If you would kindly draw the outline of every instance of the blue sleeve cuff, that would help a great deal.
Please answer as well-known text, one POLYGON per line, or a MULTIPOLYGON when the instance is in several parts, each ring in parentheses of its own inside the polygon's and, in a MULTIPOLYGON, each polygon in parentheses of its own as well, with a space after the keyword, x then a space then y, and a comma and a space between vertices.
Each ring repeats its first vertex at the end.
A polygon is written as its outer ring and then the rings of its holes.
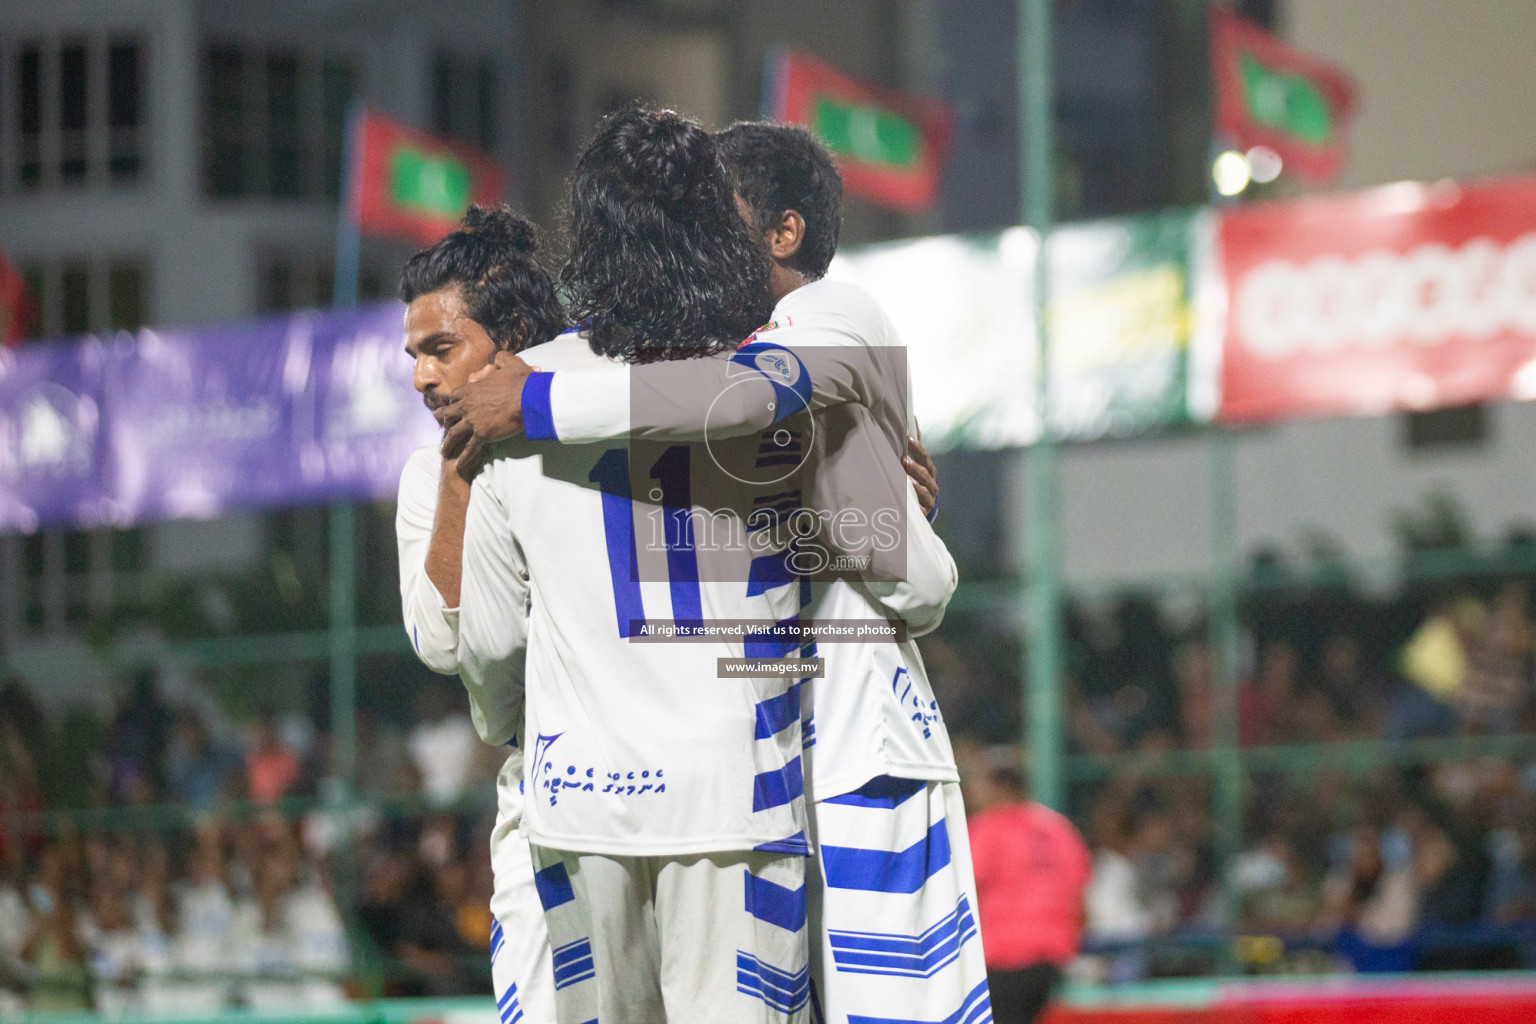
POLYGON ((810 374, 798 356, 783 346, 761 342, 741 346, 731 357, 733 362, 755 370, 771 382, 776 394, 773 423, 810 408, 813 388, 810 374))
POLYGON ((931 523, 935 520, 939 511, 939 501, 936 497, 933 509, 925 516, 926 520, 931 523))
POLYGON ((549 372, 534 372, 527 379, 524 385, 521 401, 525 437, 531 440, 558 440, 553 422, 550 398, 550 390, 554 374, 549 372))

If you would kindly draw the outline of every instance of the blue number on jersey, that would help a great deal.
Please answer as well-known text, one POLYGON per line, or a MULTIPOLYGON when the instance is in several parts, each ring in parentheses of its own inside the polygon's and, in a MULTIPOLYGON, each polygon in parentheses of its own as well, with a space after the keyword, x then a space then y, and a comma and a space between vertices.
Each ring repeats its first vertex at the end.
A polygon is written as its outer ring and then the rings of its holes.
MULTIPOLYGON (((602 497, 605 538, 620 638, 635 636, 646 617, 638 577, 638 561, 634 528, 628 450, 617 448, 606 450, 589 475, 589 480, 599 485, 602 497)), ((651 468, 650 478, 660 482, 661 503, 666 509, 666 533, 667 561, 674 622, 698 623, 703 617, 691 512, 690 447, 682 445, 668 448, 651 468)))

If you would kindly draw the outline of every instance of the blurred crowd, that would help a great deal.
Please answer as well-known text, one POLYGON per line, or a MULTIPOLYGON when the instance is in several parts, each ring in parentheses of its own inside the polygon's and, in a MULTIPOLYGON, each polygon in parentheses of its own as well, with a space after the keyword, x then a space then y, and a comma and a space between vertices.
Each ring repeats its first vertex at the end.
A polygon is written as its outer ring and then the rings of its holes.
POLYGON ((106 1012, 198 1013, 234 1006, 320 1008, 363 989, 397 995, 473 994, 488 991, 491 875, 488 849, 494 772, 504 754, 481 745, 452 688, 427 687, 415 727, 398 730, 370 714, 359 723, 359 788, 378 797, 343 816, 326 799, 330 738, 299 716, 259 715, 238 728, 203 709, 166 703, 151 676, 139 676, 108 720, 95 727, 76 712, 55 725, 18 684, 0 689, 0 984, 0 1011, 90 1009, 106 1012), (45 813, 51 808, 92 808, 86 816, 45 813), (73 746, 94 732, 99 746, 73 746))
MULTIPOLYGON (((1218 692, 1202 604, 1136 596, 1069 603, 1067 615, 1067 737, 1069 754, 1119 758, 1114 772, 1075 773, 1069 796, 1071 816, 1094 850, 1094 874, 1087 898, 1087 944, 1106 953, 1077 964, 1086 977, 1126 979, 1158 974, 1208 973, 1215 968, 1225 901, 1249 938, 1238 949, 1254 970, 1362 970, 1536 965, 1536 750, 1492 746, 1536 738, 1536 630, 1530 607, 1532 579, 1508 576, 1474 585, 1440 583, 1410 586, 1385 594, 1350 585, 1251 588, 1242 602, 1234 724, 1241 755, 1242 836, 1218 842, 1208 762, 1159 760, 1217 747, 1218 692), (1404 745, 1459 738, 1472 742, 1473 756, 1430 757, 1441 750, 1404 745), (1233 888, 1223 892, 1217 858, 1231 851, 1233 888), (1152 957, 1127 950, 1150 939, 1164 952, 1152 957)), ((953 735, 1008 743, 1021 733, 1017 635, 1005 619, 953 614, 922 648, 953 735)))
POLYGON ((1225 896, 1232 899, 1239 932, 1251 940, 1236 947, 1251 970, 1292 972, 1536 968, 1536 768, 1501 757, 1484 757, 1409 768, 1356 769, 1326 762, 1244 780, 1244 833, 1232 866, 1232 891, 1224 895, 1218 880, 1211 783, 1209 778, 1120 776, 1073 793, 1093 852, 1094 873, 1085 898, 1087 945, 1107 952, 1080 963, 1088 977, 1122 980, 1152 975, 1208 971, 1214 946, 1200 944, 1219 930, 1225 896), (1188 940, 1181 954, 1177 940, 1166 944, 1173 952, 1156 963, 1142 951, 1115 954, 1150 938, 1188 940))
MULTIPOLYGON (((1430 760, 1412 756, 1406 741, 1461 737, 1518 737, 1536 734, 1536 648, 1528 582, 1516 579, 1449 593, 1443 585, 1378 597, 1343 588, 1262 594, 1245 602, 1235 717, 1235 740, 1244 749, 1386 740, 1385 759, 1319 746, 1242 758, 1243 835, 1233 843, 1233 889, 1224 893, 1218 881, 1212 779, 1203 769, 1162 776, 1135 759, 1105 781, 1077 781, 1071 792, 1072 816, 1092 844, 1095 871, 1086 899, 1088 945, 1110 951, 1160 936, 1171 953, 1159 964, 1140 954, 1092 956, 1078 966, 1093 978, 1209 970, 1214 960, 1201 937, 1214 935, 1228 900, 1241 928, 1258 940, 1239 945, 1251 968, 1263 970, 1389 970, 1536 966, 1536 759, 1498 754, 1430 760)), ((1068 743, 1071 753, 1113 756, 1211 750, 1217 743, 1217 698, 1212 653, 1200 613, 1133 597, 1096 606, 1076 605, 1069 615, 1068 743)), ((1016 650, 988 660, 986 644, 956 643, 952 637, 929 649, 930 665, 947 666, 947 684, 960 680, 951 728, 986 736, 999 708, 1018 707, 1016 682, 1005 677, 1016 650)))
MULTIPOLYGON (((1242 602, 1235 739, 1242 746, 1536 733, 1536 627, 1531 614, 1531 581, 1514 580, 1465 591, 1426 586, 1382 597, 1347 588, 1299 588, 1255 595, 1242 602)), ((1100 755, 1208 749, 1216 744, 1217 712, 1214 666, 1201 603, 1130 595, 1111 600, 1068 602, 1066 619, 1067 737, 1071 753, 1100 755)), ((1013 626, 995 616, 952 614, 938 633, 924 639, 923 651, 953 733, 1001 743, 1021 734, 1018 670, 1022 660, 1013 626)))
MULTIPOLYGON (((193 687, 167 699, 152 674, 128 679, 120 703, 100 717, 80 708, 46 715, 20 683, 0 691, 0 1007, 200 1010, 235 1005, 320 1006, 359 991, 440 995, 487 992, 493 778, 505 753, 478 742, 455 680, 413 681, 403 701, 363 700, 358 710, 355 779, 364 803, 343 819, 334 803, 334 751, 323 713, 224 714, 193 687), (85 818, 48 811, 94 808, 85 818)), ((1093 853, 1080 977, 1114 980, 1215 970, 1222 915, 1229 905, 1244 937, 1235 948, 1251 970, 1383 970, 1536 966, 1536 758, 1482 750, 1426 761, 1393 740, 1536 735, 1536 660, 1527 581, 1450 592, 1441 586, 1377 597, 1341 587, 1272 592, 1247 600, 1234 724, 1244 756, 1242 836, 1221 841, 1212 811, 1215 781, 1199 764, 1178 775, 1144 757, 1072 783, 1069 806, 1093 853), (1350 755, 1350 747, 1304 746, 1281 756, 1265 747, 1385 740, 1387 759, 1350 755), (1220 886, 1219 851, 1231 852, 1231 887, 1220 886)), ((1217 735, 1217 685, 1200 611, 1133 597, 1069 609, 1069 752, 1112 756, 1212 749, 1217 735)), ((1004 743, 1019 735, 1017 639, 959 614, 923 646, 955 736, 1004 743)))
MULTIPOLYGON (((78 704, 57 715, 46 714, 27 687, 16 681, 0 685, 0 811, 63 808, 137 807, 170 804, 207 811, 236 800, 262 804, 319 797, 334 774, 332 741, 322 715, 302 710, 256 712, 237 719, 224 713, 203 692, 181 702, 165 699, 153 674, 145 672, 129 680, 124 697, 107 717, 78 704)), ((433 806, 446 806, 470 794, 484 797, 505 755, 479 742, 457 680, 427 675, 411 703, 394 711, 395 722, 366 700, 357 709, 354 776, 359 793, 416 797, 433 806)))
MULTIPOLYGON (((1533 684, 1533 627, 1527 585, 1511 582, 1485 596, 1410 595, 1378 600, 1359 596, 1291 604, 1278 599, 1257 613, 1237 695, 1237 742, 1245 746, 1536 732, 1536 688, 1533 684)), ((1078 751, 1098 754, 1212 747, 1215 739, 1216 711, 1211 650, 1203 635, 1182 639, 1150 602, 1128 600, 1097 616, 1080 614, 1076 621, 1069 737, 1078 751)))
POLYGON ((332 893, 325 861, 308 855, 284 821, 268 820, 240 828, 209 822, 186 835, 72 834, 27 844, 32 849, 8 856, 7 876, 0 885, 0 973, 6 1002, 38 1011, 95 1009, 106 1014, 141 1009, 152 1013, 211 1012, 231 1005, 320 1007, 346 998, 339 983, 347 966, 348 938, 332 893))

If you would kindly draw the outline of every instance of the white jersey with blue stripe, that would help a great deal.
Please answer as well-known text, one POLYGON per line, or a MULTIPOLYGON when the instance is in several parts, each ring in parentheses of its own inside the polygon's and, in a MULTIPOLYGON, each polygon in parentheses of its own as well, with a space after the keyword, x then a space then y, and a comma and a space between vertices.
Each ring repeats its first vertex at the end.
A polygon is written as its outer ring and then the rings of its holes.
MULTIPOLYGON (((555 1019, 548 938, 535 889, 527 840, 519 833, 523 809, 523 752, 515 745, 523 725, 523 690, 521 658, 515 651, 508 664, 516 670, 501 674, 493 688, 481 688, 466 680, 472 719, 482 739, 493 744, 506 744, 511 750, 497 778, 497 817, 490 841, 495 888, 490 902, 493 918, 490 952, 494 990, 502 1024, 551 1024, 555 1019)), ((425 563, 437 508, 442 460, 435 446, 414 451, 402 472, 396 521, 403 620, 417 657, 435 672, 458 673, 459 609, 449 608, 426 573, 425 563)), ((504 642, 512 650, 526 634, 526 595, 507 601, 504 642)))
POLYGON ((442 457, 435 447, 424 447, 412 453, 401 473, 396 514, 396 529, 403 622, 414 651, 423 664, 440 674, 454 674, 458 672, 457 656, 458 608, 449 608, 427 574, 425 565, 437 504, 442 457))
MULTIPOLYGON (((444 674, 459 673, 458 652, 459 608, 449 608, 427 574, 425 564, 436 511, 442 459, 436 447, 426 447, 413 452, 401 474, 396 520, 403 622, 417 657, 431 670, 444 674)), ((472 720, 481 738, 492 745, 515 744, 523 723, 523 692, 520 660, 514 664, 515 672, 500 679, 495 687, 485 688, 465 678, 472 720)), ((526 600, 509 608, 505 626, 507 641, 518 642, 526 633, 526 600)))
MULTIPOLYGON (((751 508, 755 494, 723 472, 716 461, 759 457, 755 438, 708 456, 701 447, 620 442, 578 446, 519 442, 501 448, 475 481, 467 517, 458 648, 459 669, 472 686, 494 687, 512 672, 507 606, 525 587, 528 595, 525 831, 537 846, 585 853, 672 856, 730 850, 805 851, 799 701, 792 677, 720 677, 719 658, 782 657, 796 646, 749 635, 682 642, 645 635, 646 625, 786 621, 799 615, 805 588, 792 576, 756 575, 759 559, 744 551, 735 581, 700 575, 693 508, 751 508)), ((521 355, 546 370, 584 370, 616 365, 590 351, 583 334, 569 332, 521 355)))
POLYGON ((865 1024, 984 1024, 991 1020, 985 958, 976 912, 976 894, 966 821, 957 783, 878 777, 856 790, 817 803, 812 821, 816 853, 808 866, 807 885, 812 928, 811 973, 824 1020, 865 1024))
MULTIPOLYGON (((893 468, 904 451, 904 435, 916 432, 900 374, 905 362, 879 358, 879 350, 900 348, 902 342, 890 319, 866 291, 850 283, 824 280, 802 286, 781 299, 770 322, 733 356, 614 368, 579 375, 541 364, 522 393, 526 434, 577 445, 624 437, 669 441, 762 434, 789 407, 809 408, 818 420, 817 438, 841 437, 839 447, 818 446, 807 469, 817 493, 806 503, 815 508, 841 508, 848 504, 833 491, 846 463, 888 458, 893 468)), ((845 793, 878 776, 947 781, 958 779, 950 742, 916 645, 910 640, 817 644, 814 653, 826 659, 825 678, 812 680, 814 719, 806 723, 807 784, 813 801, 845 793)), ((894 583, 867 579, 816 585, 812 619, 899 619, 907 622, 912 637, 936 628, 959 578, 951 555, 922 515, 908 486, 906 562, 902 579, 894 583)))

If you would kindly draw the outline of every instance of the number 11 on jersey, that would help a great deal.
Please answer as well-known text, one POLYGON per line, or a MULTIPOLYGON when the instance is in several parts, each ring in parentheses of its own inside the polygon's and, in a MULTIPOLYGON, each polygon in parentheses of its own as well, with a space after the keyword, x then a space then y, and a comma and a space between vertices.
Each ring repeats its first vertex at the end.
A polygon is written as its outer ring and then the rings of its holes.
MULTIPOLYGON (((588 476, 601 490, 606 548, 620 638, 636 636, 646 617, 641 591, 628 449, 615 448, 606 450, 588 476)), ((685 445, 668 447, 650 469, 649 478, 659 483, 650 493, 651 502, 664 507, 667 524, 665 535, 667 571, 674 623, 696 623, 703 619, 698 568, 693 529, 690 476, 691 449, 685 445)))

